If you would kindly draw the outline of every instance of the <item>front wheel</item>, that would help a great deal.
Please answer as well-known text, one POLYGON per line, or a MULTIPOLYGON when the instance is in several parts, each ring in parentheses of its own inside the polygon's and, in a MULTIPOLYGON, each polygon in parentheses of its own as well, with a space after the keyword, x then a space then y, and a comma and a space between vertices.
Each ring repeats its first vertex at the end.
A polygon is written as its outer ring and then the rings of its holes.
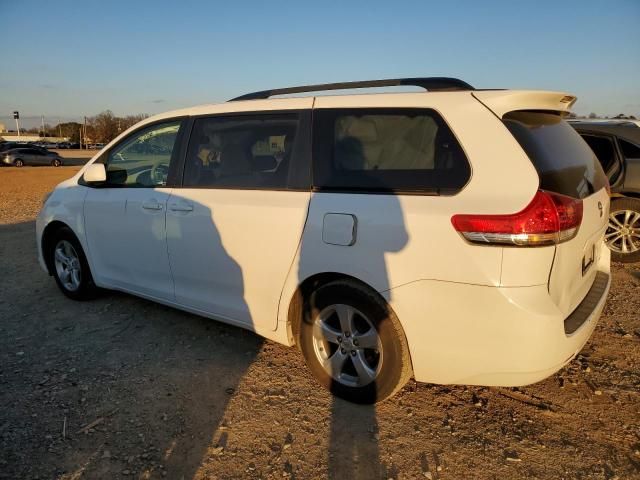
POLYGON ((351 402, 369 404, 378 402, 389 398, 402 388, 411 376, 411 364, 407 342, 397 317, 377 293, 352 280, 346 279, 331 282, 318 288, 307 298, 300 329, 300 346, 309 368, 317 380, 334 394, 351 402))
POLYGON ((623 198, 613 199, 611 205, 609 219, 609 224, 605 236, 605 240, 607 245, 611 251, 612 260, 627 263, 640 261, 640 199, 624 197, 623 198))
POLYGON ((86 300, 95 297, 96 289, 85 254, 77 238, 69 228, 63 227, 54 233, 54 238, 49 244, 49 248, 47 254, 48 262, 55 280, 61 291, 68 297, 75 300, 86 300))
POLYGON ((61 160, 56 158, 52 160, 51 165, 54 167, 60 167, 62 164, 61 160))
POLYGON ((13 163, 15 167, 23 167, 24 165, 24 161, 21 159, 15 159, 13 163))

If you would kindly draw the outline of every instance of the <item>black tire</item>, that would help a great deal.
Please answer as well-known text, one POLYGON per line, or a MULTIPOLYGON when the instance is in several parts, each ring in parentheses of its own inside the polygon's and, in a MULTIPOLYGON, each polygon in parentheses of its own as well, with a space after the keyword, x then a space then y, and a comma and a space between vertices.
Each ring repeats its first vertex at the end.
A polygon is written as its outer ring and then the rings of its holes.
POLYGON ((14 160, 13 164, 14 166, 19 168, 24 166, 24 161, 22 159, 18 158, 14 160))
POLYGON ((62 165, 62 161, 59 159, 57 158, 52 160, 51 165, 54 167, 58 167, 62 165))
POLYGON ((45 254, 46 261, 55 280, 62 293, 71 299, 80 301, 93 299, 97 292, 97 287, 95 286, 87 260, 81 245, 74 233, 67 227, 62 227, 53 233, 51 240, 48 244, 45 254), (76 289, 68 287, 62 279, 55 260, 56 249, 64 244, 61 242, 68 242, 75 252, 79 266, 79 284, 76 289))
MULTIPOLYGON (((637 215, 637 219, 630 227, 634 229, 637 234, 640 235, 640 199, 629 197, 618 198, 612 199, 610 210, 610 219, 615 216, 619 219, 623 219, 625 210, 633 212, 637 215)), ((638 250, 625 253, 621 249, 621 240, 608 245, 611 251, 611 257, 613 261, 627 263, 640 262, 640 237, 633 237, 627 242, 627 249, 631 251, 634 247, 638 250), (629 249, 629 241, 634 241, 632 247, 629 249)), ((610 226, 607 231, 607 238, 613 231, 613 226, 616 226, 611 219, 609 223, 610 226)))
MULTIPOLYGON (((337 396, 354 403, 369 404, 380 402, 392 396, 402 388, 410 378, 412 373, 410 356, 407 342, 400 324, 394 313, 377 293, 353 280, 344 279, 331 282, 320 287, 305 299, 299 332, 299 344, 309 368, 320 384, 337 396), (361 386, 346 385, 343 381, 336 380, 323 366, 316 350, 318 341, 314 339, 314 323, 318 321, 320 312, 331 311, 333 305, 346 305, 359 312, 353 318, 361 322, 366 317, 369 325, 373 325, 377 331, 381 349, 364 349, 351 345, 347 347, 362 351, 362 355, 379 360, 375 362, 377 374, 372 382, 361 386), (361 312, 363 318, 357 318, 361 312)), ((343 368, 355 371, 355 354, 350 350, 354 364, 348 352, 343 368)), ((338 353, 338 344, 326 343, 325 355, 330 356, 329 350, 335 347, 334 354, 338 353)), ((358 334, 354 333, 349 341, 356 339, 358 334)))

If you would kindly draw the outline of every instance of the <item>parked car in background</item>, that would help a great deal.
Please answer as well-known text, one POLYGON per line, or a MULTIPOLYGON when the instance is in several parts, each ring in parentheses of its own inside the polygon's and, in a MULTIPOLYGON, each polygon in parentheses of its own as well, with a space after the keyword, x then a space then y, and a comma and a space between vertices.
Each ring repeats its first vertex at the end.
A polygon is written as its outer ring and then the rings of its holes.
POLYGON ((76 149, 80 148, 80 147, 79 143, 75 142, 62 142, 58 144, 57 148, 60 149, 76 149))
POLYGON ((605 240, 612 253, 612 260, 624 262, 640 262, 640 129, 636 124, 629 121, 600 121, 580 122, 572 121, 570 123, 588 144, 598 158, 609 180, 612 197, 608 229, 605 235, 605 240))
POLYGON ((93 143, 95 144, 90 144, 86 147, 89 149, 99 150, 103 148, 104 148, 105 144, 103 143, 93 143))
POLYGON ((567 119, 568 123, 573 124, 605 125, 609 125, 626 126, 636 127, 640 128, 640 120, 632 119, 567 119))
POLYGON ((59 154, 37 146, 32 146, 22 147, 8 150, 0 153, 0 161, 6 165, 12 165, 17 167, 21 167, 25 165, 50 165, 56 167, 63 166, 63 159, 59 154))
POLYGON ((119 290, 245 328, 282 344, 299 346, 316 381, 337 395, 355 402, 370 403, 386 399, 399 390, 410 377, 429 383, 518 386, 546 379, 576 356, 590 337, 603 310, 610 284, 610 253, 603 241, 610 201, 607 178, 590 148, 562 118, 576 98, 561 92, 476 90, 461 80, 446 78, 416 78, 307 86, 251 93, 219 105, 205 105, 149 117, 118 137, 70 179, 58 185, 45 202, 35 222, 40 263, 65 295, 75 300, 90 299, 96 287, 119 290), (427 92, 269 98, 285 94, 403 85, 422 86, 427 92))

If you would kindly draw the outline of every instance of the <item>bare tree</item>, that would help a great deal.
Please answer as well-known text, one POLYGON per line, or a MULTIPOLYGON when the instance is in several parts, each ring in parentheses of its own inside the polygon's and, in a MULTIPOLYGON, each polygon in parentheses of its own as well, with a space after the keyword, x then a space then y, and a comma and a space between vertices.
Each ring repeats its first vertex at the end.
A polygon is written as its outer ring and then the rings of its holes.
POLYGON ((92 142, 101 143, 107 143, 131 126, 146 118, 146 114, 131 115, 124 117, 116 117, 111 110, 107 110, 87 119, 87 135, 92 142))

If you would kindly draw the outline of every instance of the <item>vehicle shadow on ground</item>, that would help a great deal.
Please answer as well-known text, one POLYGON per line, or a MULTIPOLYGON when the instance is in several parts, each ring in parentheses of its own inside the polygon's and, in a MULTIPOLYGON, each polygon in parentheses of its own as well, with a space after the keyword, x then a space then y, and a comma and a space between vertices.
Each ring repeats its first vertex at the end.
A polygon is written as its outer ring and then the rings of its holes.
POLYGON ((20 224, 0 226, 0 264, 2 293, 0 299, 0 351, 6 352, 2 357, 0 403, 3 407, 0 423, 2 429, 3 477, 16 478, 38 475, 48 478, 111 478, 118 475, 139 475, 145 478, 160 478, 163 471, 168 478, 194 478, 209 447, 225 447, 225 411, 241 380, 263 345, 262 339, 251 333, 117 292, 103 292, 92 302, 73 302, 58 292, 52 279, 39 269, 34 246, 34 221, 20 224))

